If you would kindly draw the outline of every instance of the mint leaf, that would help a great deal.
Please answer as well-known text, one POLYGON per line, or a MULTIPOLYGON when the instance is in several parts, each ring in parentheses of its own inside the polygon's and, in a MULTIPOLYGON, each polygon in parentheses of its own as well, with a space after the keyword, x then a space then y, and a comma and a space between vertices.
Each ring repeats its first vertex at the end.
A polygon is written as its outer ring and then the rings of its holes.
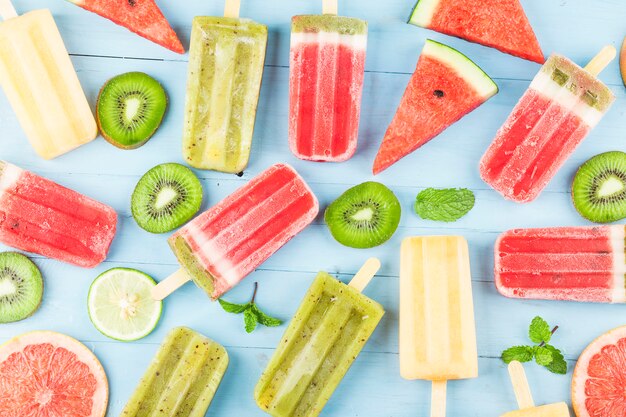
POLYGON ((542 366, 546 366, 550 364, 553 360, 553 355, 551 351, 545 347, 540 346, 536 348, 535 353, 535 359, 536 363, 542 366))
POLYGON ((565 360, 563 355, 560 350, 551 345, 545 345, 545 348, 552 352, 552 362, 545 367, 550 371, 557 374, 567 374, 567 363, 565 360))
POLYGON ((415 207, 415 213, 424 219, 447 222, 453 222, 459 219, 468 213, 473 207, 475 203, 475 197, 472 191, 464 188, 460 189, 448 188, 450 189, 441 189, 427 188, 419 193, 416 198, 415 207))
POLYGON ((250 304, 249 303, 239 304, 231 303, 224 300, 220 298, 218 301, 223 309, 227 312, 230 313, 239 314, 243 312, 250 304))
POLYGON ((283 323, 282 320, 272 317, 266 314, 259 309, 256 304, 252 304, 252 310, 256 316, 259 323, 264 326, 270 327, 274 327, 279 326, 283 323))
POLYGON ((528 362, 532 360, 534 355, 534 351, 533 347, 529 346, 515 346, 510 348, 503 351, 501 356, 504 362, 507 364, 514 360, 521 362, 528 362))
POLYGON ((247 333, 250 333, 254 331, 257 326, 257 324, 258 320, 256 315, 253 311, 253 307, 251 306, 245 310, 244 313, 244 317, 245 329, 247 333))
POLYGON ((547 322, 541 317, 537 316, 532 321, 529 330, 529 338, 535 343, 547 343, 551 340, 552 334, 549 326, 547 322))

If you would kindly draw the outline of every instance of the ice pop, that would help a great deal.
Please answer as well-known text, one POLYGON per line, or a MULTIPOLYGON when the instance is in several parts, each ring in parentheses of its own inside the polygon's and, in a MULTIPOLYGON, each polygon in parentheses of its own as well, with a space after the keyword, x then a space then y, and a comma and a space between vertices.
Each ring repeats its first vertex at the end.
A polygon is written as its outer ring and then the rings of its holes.
POLYGON ((535 199, 578 145, 600 121, 615 99, 610 89, 596 78, 601 71, 616 55, 615 47, 606 47, 583 69, 565 57, 553 54, 543 66, 500 130, 480 162, 480 174, 483 180, 506 198, 518 202, 527 202, 535 199))
POLYGON ((298 158, 306 160, 339 162, 349 159, 356 152, 367 45, 367 22, 356 18, 337 16, 337 0, 324 0, 324 15, 306 15, 293 17, 292 22, 290 65, 290 96, 289 141, 291 150, 298 158))
POLYGON ((244 170, 248 164, 264 65, 268 32, 266 26, 247 19, 239 18, 239 0, 226 0, 225 17, 195 17, 192 26, 183 141, 183 153, 186 161, 193 167, 232 173, 238 173, 244 170))
POLYGON ((0 83, 25 133, 36 152, 45 159, 52 159, 93 140, 97 135, 97 125, 55 22, 49 10, 36 10, 18 17, 9 0, 0 0, 0 15, 4 20, 0 25, 0 83))
POLYGON ((383 307, 361 293, 380 267, 380 262, 372 257, 364 265, 348 286, 324 272, 319 273, 307 293, 255 388, 255 399, 260 408, 275 417, 313 417, 318 416, 371 335, 384 314, 383 307))
POLYGON ((522 364, 517 361, 511 361, 508 367, 512 383, 520 410, 506 413, 500 417, 570 417, 568 406, 564 402, 535 407, 534 403, 522 364))
POLYGON ((504 296, 518 298, 579 301, 614 303, 626 303, 626 283, 625 228, 623 224, 610 226, 540 228, 532 229, 515 229, 507 231, 500 235, 495 245, 495 280, 498 291, 504 296))
POLYGON ((35 253, 83 267, 94 267, 104 261, 116 231, 117 215, 112 208, 9 163, 0 160, 0 242, 18 249, 35 253))
POLYGON ((155 287, 153 298, 162 299, 186 282, 192 280, 212 298, 217 299, 244 278, 281 247, 313 221, 319 210, 318 201, 306 183, 293 168, 284 164, 276 164, 254 178, 250 182, 192 221, 169 238, 169 243, 183 268, 155 287))
POLYGON ((445 417, 446 403, 446 380, 473 378, 478 376, 478 362, 468 248, 466 240, 459 236, 406 237, 401 244, 399 350, 401 376, 406 379, 432 380, 431 416, 445 417))
POLYGON ((188 328, 178 327, 170 331, 130 399, 121 413, 121 417, 139 417, 148 416, 171 417, 204 417, 221 381, 229 362, 228 354, 221 345, 188 328))

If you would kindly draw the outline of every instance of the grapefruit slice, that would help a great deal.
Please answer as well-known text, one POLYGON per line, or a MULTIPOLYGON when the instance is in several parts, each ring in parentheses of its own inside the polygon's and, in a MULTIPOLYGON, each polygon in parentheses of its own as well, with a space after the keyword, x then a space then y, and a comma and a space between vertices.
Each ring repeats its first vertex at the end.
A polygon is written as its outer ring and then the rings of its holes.
POLYGON ((572 400, 575 413, 579 417, 609 417, 626 416, 626 325, 613 330, 599 337, 584 350, 578 361, 574 372, 572 384, 572 400))
POLYGON ((103 417, 106 412, 108 397, 108 385, 106 375, 99 361, 89 349, 71 337, 51 331, 38 331, 21 335, 12 339, 0 347, 0 417, 103 417))
POLYGON ((427 40, 414 73, 405 92, 398 109, 386 133, 374 163, 373 173, 377 174, 426 143, 462 117, 476 108, 498 92, 498 87, 486 73, 463 54, 448 46, 431 40, 427 40))
POLYGON ((494 48, 506 53, 539 63, 543 65, 545 59, 535 34, 521 5, 518 0, 418 0, 410 18, 409 23, 494 48))
POLYGON ((183 54, 185 50, 176 34, 156 4, 154 0, 67 0, 73 3, 84 9, 95 13, 116 23, 149 40, 177 53, 183 54))

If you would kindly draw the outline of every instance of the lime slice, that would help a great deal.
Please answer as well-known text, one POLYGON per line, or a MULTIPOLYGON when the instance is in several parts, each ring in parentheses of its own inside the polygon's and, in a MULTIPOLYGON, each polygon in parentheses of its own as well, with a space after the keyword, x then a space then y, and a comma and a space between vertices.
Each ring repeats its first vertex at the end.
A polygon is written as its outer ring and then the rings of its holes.
POLYGON ((157 284, 151 277, 138 270, 126 268, 113 268, 101 274, 91 285, 88 296, 88 309, 90 318, 96 329, 106 336, 121 341, 133 341, 143 338, 152 332, 160 319, 162 308, 162 302, 154 300, 151 296, 151 289, 157 284))

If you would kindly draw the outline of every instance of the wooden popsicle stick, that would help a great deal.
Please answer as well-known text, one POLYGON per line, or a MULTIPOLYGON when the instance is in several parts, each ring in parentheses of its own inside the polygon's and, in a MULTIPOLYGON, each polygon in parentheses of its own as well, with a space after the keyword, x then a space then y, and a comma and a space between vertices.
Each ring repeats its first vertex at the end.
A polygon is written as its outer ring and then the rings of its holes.
POLYGON ((611 61, 616 57, 617 53, 616 49, 611 45, 607 45, 586 65, 584 69, 591 74, 596 77, 606 68, 611 61))
POLYGON ((0 0, 0 15, 4 21, 13 18, 18 17, 18 15, 10 0, 0 0))
POLYGON ((432 381, 431 406, 431 417, 445 417, 446 413, 446 403, 447 383, 446 379, 442 381, 432 381))
POLYGON ((240 6, 241 0, 226 0, 225 7, 224 15, 225 17, 234 18, 239 18, 240 12, 240 6))
POLYGON ((513 361, 508 364, 508 369, 515 394, 519 408, 522 409, 531 408, 535 406, 530 389, 523 366, 519 361, 513 361))
POLYGON ((165 279, 160 282, 156 286, 152 288, 151 294, 153 299, 158 300, 162 300, 186 283, 192 279, 183 268, 182 268, 177 271, 165 279))
POLYGON ((323 0, 323 14, 327 14, 336 15, 338 14, 338 0, 323 0))
POLYGON ((359 270, 348 285, 356 289, 360 292, 362 292, 372 279, 381 266, 379 259, 375 258, 369 258, 359 270))

